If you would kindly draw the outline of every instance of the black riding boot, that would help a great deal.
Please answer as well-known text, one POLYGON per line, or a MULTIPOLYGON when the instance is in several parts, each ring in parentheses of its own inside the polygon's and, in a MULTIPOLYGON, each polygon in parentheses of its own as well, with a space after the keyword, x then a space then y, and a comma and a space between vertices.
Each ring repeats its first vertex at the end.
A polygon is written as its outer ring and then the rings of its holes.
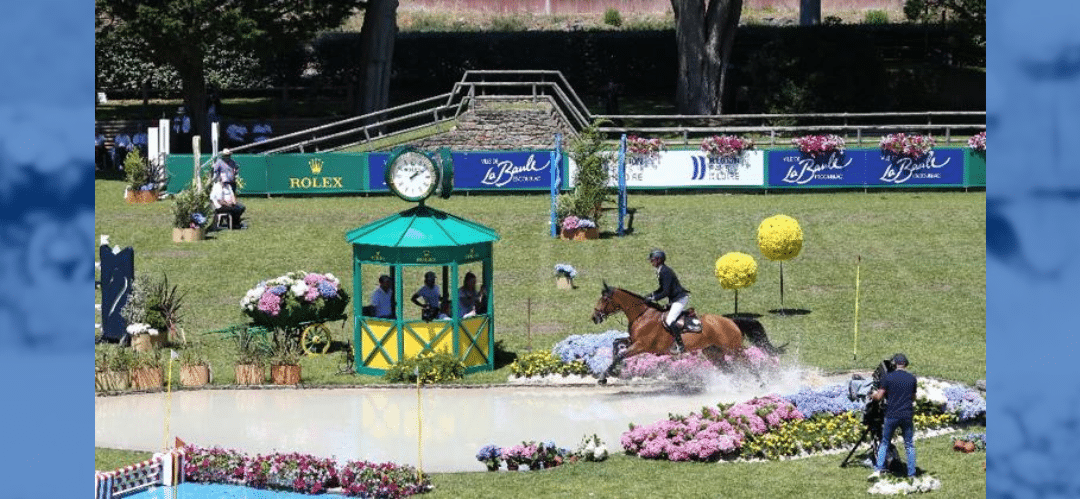
POLYGON ((674 323, 670 325, 665 325, 665 329, 673 336, 674 340, 673 352, 676 354, 680 354, 685 351, 685 347, 681 337, 681 329, 677 323, 674 323))

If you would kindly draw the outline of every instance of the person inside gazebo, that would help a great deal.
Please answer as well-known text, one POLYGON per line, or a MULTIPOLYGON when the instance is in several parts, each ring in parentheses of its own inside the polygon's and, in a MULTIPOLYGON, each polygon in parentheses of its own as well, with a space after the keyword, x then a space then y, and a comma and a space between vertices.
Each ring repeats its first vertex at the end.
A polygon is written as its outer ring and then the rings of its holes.
POLYGON ((447 319, 448 317, 441 312, 441 305, 444 301, 441 296, 441 292, 439 288, 436 284, 436 276, 435 272, 429 271, 424 274, 424 285, 420 287, 412 296, 410 301, 421 308, 421 312, 422 320, 429 321, 436 319, 447 319))
POLYGON ((390 319, 394 318, 393 281, 389 275, 382 274, 379 278, 379 286, 371 293, 371 311, 376 318, 386 318, 390 319))
POLYGON ((486 309, 486 304, 484 300, 486 293, 483 287, 477 290, 476 285, 476 275, 470 271, 465 274, 463 285, 459 289, 458 297, 460 314, 463 318, 470 317, 479 313, 485 313, 486 309))

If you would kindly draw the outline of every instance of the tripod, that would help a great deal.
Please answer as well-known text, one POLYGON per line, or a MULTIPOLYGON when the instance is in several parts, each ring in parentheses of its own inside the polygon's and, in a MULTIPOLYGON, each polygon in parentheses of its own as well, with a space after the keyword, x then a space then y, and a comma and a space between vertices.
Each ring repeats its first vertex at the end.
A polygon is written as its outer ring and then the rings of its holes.
MULTIPOLYGON (((867 426, 862 433, 859 439, 849 452, 846 457, 840 465, 840 467, 846 467, 855 452, 862 443, 869 437, 870 439, 870 448, 868 452, 872 462, 876 459, 877 452, 881 441, 882 427, 872 428, 871 426, 867 426)), ((890 463, 897 457, 897 450, 894 445, 890 442, 886 457, 886 468, 888 468, 890 463)))

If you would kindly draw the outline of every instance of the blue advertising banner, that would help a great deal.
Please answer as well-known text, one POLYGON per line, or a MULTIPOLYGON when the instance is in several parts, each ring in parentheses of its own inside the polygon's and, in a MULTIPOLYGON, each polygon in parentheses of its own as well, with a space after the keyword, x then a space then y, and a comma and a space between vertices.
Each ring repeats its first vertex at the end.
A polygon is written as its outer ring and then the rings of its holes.
POLYGON ((879 149, 863 150, 850 150, 816 158, 803 154, 796 150, 774 150, 767 152, 768 187, 846 187, 915 185, 948 187, 964 185, 964 150, 959 148, 941 148, 933 151, 924 158, 917 161, 907 158, 899 158, 883 155, 879 149))
MULTIPOLYGON (((454 165, 454 190, 460 190, 549 190, 551 183, 551 151, 542 150, 532 151, 502 151, 456 152, 452 153, 454 165)), ((370 192, 388 192, 384 179, 386 164, 389 157, 389 153, 370 153, 368 157, 369 165, 368 187, 370 192)))

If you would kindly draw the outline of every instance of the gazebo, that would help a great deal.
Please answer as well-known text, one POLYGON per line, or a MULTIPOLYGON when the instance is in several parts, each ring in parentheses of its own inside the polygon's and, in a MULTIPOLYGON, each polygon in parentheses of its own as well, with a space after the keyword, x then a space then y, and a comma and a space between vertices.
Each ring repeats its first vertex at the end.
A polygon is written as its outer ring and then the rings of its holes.
POLYGON ((357 373, 380 375, 398 362, 425 353, 444 352, 452 355, 466 366, 466 372, 494 370, 494 326, 492 276, 492 242, 499 240, 498 232, 485 226, 421 204, 415 207, 352 230, 346 234, 346 240, 353 245, 354 331, 355 368, 357 373), (442 297, 450 300, 449 318, 425 321, 420 318, 405 320, 404 305, 411 296, 413 282, 406 293, 402 276, 404 270, 411 267, 441 267, 442 297), (364 302, 370 291, 363 288, 363 268, 365 264, 386 267, 393 282, 394 318, 377 318, 364 315, 364 302), (458 298, 459 266, 478 262, 483 265, 479 283, 483 291, 486 308, 475 315, 463 318, 458 298))

